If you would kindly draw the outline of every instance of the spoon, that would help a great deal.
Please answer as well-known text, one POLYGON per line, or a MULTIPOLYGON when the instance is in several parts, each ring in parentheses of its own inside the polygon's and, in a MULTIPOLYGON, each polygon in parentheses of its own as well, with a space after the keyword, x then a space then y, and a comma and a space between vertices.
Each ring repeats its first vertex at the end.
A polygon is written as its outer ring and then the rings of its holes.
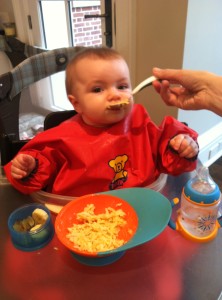
POLYGON ((139 92, 146 87, 152 85, 152 82, 156 80, 160 80, 154 76, 151 76, 149 77, 143 81, 133 89, 132 94, 133 95, 137 94, 139 92))

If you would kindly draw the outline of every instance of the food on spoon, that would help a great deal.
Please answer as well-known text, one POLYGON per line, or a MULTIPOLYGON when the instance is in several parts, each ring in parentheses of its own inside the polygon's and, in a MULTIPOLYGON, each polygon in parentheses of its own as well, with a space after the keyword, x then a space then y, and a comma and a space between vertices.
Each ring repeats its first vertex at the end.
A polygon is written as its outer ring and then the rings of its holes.
POLYGON ((32 216, 28 216, 28 217, 21 220, 17 220, 13 225, 14 230, 15 230, 19 232, 26 232, 30 231, 31 232, 35 231, 40 228, 44 225, 48 218, 48 214, 42 209, 37 208, 32 212, 32 216))
POLYGON ((108 109, 119 108, 120 108, 129 104, 129 99, 121 99, 123 100, 115 101, 115 100, 110 103, 108 107, 108 109))
POLYGON ((123 240, 118 238, 119 231, 126 223, 125 217, 125 213, 121 208, 115 209, 110 207, 106 208, 104 213, 98 214, 94 213, 95 208, 94 204, 88 204, 83 210, 77 214, 77 220, 80 222, 67 229, 69 232, 66 237, 73 243, 75 248, 82 251, 95 252, 101 252, 111 250, 121 246, 126 242, 123 240))

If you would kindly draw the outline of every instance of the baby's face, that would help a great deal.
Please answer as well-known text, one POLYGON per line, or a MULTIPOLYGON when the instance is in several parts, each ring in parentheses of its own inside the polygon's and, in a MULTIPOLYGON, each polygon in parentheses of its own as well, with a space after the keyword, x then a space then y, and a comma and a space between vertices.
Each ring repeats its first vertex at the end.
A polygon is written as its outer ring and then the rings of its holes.
POLYGON ((113 124, 120 121, 128 115, 132 108, 133 100, 131 93, 131 88, 130 77, 128 67, 125 61, 121 59, 112 59, 107 60, 96 58, 97 59, 87 58, 78 61, 72 74, 74 84, 72 94, 69 98, 77 112, 81 114, 85 123, 97 127, 101 127, 113 124))

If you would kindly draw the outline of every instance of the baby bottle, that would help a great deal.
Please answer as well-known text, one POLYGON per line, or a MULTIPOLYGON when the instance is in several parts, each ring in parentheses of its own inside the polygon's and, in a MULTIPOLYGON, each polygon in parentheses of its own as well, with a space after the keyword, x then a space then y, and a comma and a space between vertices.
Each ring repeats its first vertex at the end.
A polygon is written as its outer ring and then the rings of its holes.
POLYGON ((181 197, 181 206, 178 217, 177 222, 178 230, 185 236, 193 240, 206 241, 212 240, 216 236, 218 229, 220 226, 217 220, 218 216, 218 212, 221 199, 221 194, 219 189, 217 185, 210 176, 208 169, 209 168, 203 167, 197 170, 197 175, 192 179, 187 182, 183 189, 181 197))

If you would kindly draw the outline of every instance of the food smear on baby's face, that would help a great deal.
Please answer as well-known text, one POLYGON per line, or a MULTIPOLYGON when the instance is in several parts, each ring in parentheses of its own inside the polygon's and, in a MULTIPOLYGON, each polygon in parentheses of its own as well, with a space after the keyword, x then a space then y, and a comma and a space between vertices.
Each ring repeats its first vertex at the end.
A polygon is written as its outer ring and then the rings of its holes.
POLYGON ((121 99, 123 100, 119 100, 117 101, 115 100, 111 102, 110 103, 107 108, 110 109, 119 109, 129 104, 129 102, 130 104, 129 99, 121 99))

